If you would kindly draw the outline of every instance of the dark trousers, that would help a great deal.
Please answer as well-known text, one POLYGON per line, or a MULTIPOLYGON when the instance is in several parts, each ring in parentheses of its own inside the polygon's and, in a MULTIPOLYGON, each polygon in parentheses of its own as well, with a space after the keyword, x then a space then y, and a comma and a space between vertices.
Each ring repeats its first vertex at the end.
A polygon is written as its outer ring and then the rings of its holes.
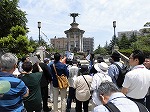
POLYGON ((69 92, 67 100, 67 109, 71 109, 71 104, 73 99, 75 99, 75 89, 73 87, 69 87, 69 92))
POLYGON ((84 112, 88 112, 88 106, 90 99, 86 101, 80 101, 76 99, 76 112, 82 112, 82 103, 83 105, 84 112))
POLYGON ((150 95, 146 96, 146 106, 149 111, 150 111, 150 95))
POLYGON ((135 101, 143 104, 144 106, 145 104, 145 98, 141 99, 136 99, 128 97, 126 97, 133 101, 135 101))
POLYGON ((43 110, 47 110, 48 106, 48 86, 44 86, 46 87, 41 87, 41 92, 43 103, 43 110))

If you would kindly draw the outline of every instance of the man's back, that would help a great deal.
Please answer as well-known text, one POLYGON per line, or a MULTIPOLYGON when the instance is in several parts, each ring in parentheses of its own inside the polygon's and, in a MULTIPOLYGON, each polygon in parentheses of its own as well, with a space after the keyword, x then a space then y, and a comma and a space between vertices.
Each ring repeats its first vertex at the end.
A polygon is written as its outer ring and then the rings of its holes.
POLYGON ((78 76, 74 83, 74 87, 76 88, 76 98, 81 101, 85 101, 89 99, 90 98, 90 94, 88 85, 86 84, 88 83, 90 87, 92 80, 92 76, 88 75, 84 75, 85 79, 84 79, 82 75, 81 75, 79 76, 78 76), (86 81, 84 80, 86 79, 86 81), (85 82, 87 81, 87 83, 85 82))
MULTIPOLYGON (((69 72, 66 65, 60 62, 61 61, 56 62, 55 60, 54 64, 57 72, 57 76, 58 74, 59 76, 63 74, 68 77, 69 76, 69 72)), ((50 64, 51 70, 51 71, 53 79, 53 85, 54 87, 58 87, 58 83, 55 71, 54 70, 53 63, 51 66, 50 64)))
POLYGON ((28 88, 29 88, 30 92, 29 96, 25 98, 24 98, 23 102, 24 100, 24 105, 27 110, 28 111, 41 110, 42 108, 41 97, 42 99, 41 95, 40 80, 41 82, 42 73, 38 72, 34 73, 26 74, 20 79, 22 79, 28 88))
MULTIPOLYGON (((112 93, 111 97, 110 97, 108 102, 112 102, 121 112, 139 112, 138 106, 132 101, 127 98, 126 97, 123 93, 118 92, 113 94, 112 93)), ((101 105, 98 106, 94 108, 94 112, 109 112, 109 111, 105 106, 101 105)))
POLYGON ((134 67, 131 71, 126 74, 125 79, 123 85, 123 87, 128 88, 128 91, 126 95, 129 97, 133 98, 138 99, 144 98, 147 93, 148 89, 150 85, 150 71, 147 69, 146 69, 144 65, 138 65, 134 67))
MULTIPOLYGON (((49 83, 52 79, 50 71, 47 64, 41 62, 40 64, 39 62, 40 67, 42 68, 43 72, 41 79, 41 87, 49 86, 48 85, 49 83)), ((35 63, 33 66, 33 71, 32 72, 34 73, 39 72, 38 67, 35 63)))
MULTIPOLYGON (((112 79, 112 80, 116 85, 116 80, 118 77, 119 73, 119 69, 118 68, 115 64, 111 64, 108 70, 108 74, 112 79)), ((120 62, 113 62, 117 64, 122 68, 123 66, 124 65, 120 62)))
POLYGON ((22 80, 19 79, 8 73, 0 72, 0 80, 8 80, 10 82, 11 86, 10 92, 9 90, 8 92, 4 94, 2 98, 0 98, 0 111, 3 112, 9 112, 7 111, 16 112, 22 112, 20 111, 24 109, 22 101, 22 97, 27 93, 27 88, 22 80))

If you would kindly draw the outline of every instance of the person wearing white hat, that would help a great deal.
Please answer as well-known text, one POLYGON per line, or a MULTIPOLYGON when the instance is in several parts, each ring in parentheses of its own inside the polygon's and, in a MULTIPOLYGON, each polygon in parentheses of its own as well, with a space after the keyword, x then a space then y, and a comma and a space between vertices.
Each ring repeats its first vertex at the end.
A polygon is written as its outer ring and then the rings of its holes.
POLYGON ((93 74, 95 74, 99 71, 96 70, 94 65, 99 64, 97 63, 105 62, 103 58, 104 57, 98 56, 95 64, 94 64, 90 70, 90 75, 93 76, 95 75, 93 74))
POLYGON ((100 62, 102 63, 96 63, 94 66, 94 68, 98 71, 93 77, 93 79, 91 85, 91 91, 93 91, 92 99, 93 103, 92 106, 93 108, 98 105, 102 104, 98 97, 97 96, 97 92, 96 92, 98 88, 101 83, 101 82, 105 81, 109 81, 112 82, 112 80, 110 76, 108 76, 108 68, 109 66, 104 62, 100 62))

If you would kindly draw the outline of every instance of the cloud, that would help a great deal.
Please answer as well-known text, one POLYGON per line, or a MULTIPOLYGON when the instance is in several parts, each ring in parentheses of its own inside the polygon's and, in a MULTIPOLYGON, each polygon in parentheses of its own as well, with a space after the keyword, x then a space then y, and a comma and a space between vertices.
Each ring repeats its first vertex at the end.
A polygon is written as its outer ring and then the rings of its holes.
POLYGON ((79 23, 79 28, 83 30, 85 30, 85 32, 84 36, 93 37, 94 37, 95 41, 95 49, 100 43, 103 47, 104 46, 106 41, 108 42, 112 39, 113 33, 113 29, 112 22, 115 20, 117 23, 116 32, 123 31, 138 30, 142 28, 145 23, 149 21, 150 15, 149 11, 150 1, 148 0, 143 1, 141 0, 20 0, 19 7, 28 14, 27 16, 28 22, 27 24, 30 30, 29 35, 34 37, 38 39, 38 33, 37 22, 40 21, 42 22, 42 26, 41 30, 49 37, 47 38, 52 38, 55 36, 59 37, 63 37, 65 36, 64 31, 69 29, 70 28, 70 24, 73 20, 72 17, 69 17, 69 14, 74 12, 80 14, 79 17, 76 17, 76 22, 79 23))

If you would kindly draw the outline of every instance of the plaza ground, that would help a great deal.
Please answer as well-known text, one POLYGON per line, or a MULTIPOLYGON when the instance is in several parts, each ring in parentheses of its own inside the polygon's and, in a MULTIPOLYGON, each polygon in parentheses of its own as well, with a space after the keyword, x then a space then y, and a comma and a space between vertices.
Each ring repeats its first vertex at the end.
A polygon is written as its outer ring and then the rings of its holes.
MULTIPOLYGON (((72 107, 70 112, 75 112, 75 107, 76 103, 74 102, 72 102, 71 107, 72 107)), ((60 100, 61 98, 59 96, 58 100, 58 104, 59 112, 62 112, 60 111, 61 109, 61 101, 60 100)), ((51 107, 52 107, 52 111, 50 112, 53 112, 53 103, 50 102, 50 99, 48 102, 48 106, 51 107)), ((90 100, 89 107, 89 112, 92 112, 92 104, 90 100)))

